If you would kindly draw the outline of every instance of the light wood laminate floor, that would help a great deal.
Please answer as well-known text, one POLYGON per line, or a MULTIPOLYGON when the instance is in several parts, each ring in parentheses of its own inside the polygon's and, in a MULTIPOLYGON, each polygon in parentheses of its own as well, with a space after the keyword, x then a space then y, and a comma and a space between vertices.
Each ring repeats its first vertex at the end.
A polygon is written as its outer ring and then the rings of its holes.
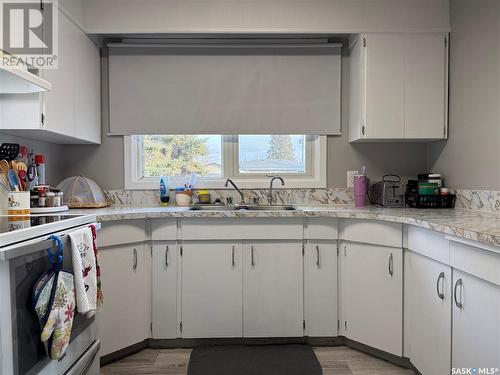
MULTIPOLYGON (((385 361, 357 351, 344 346, 338 347, 318 347, 313 349, 322 367, 324 375, 414 375, 415 373, 411 370, 405 369, 385 361)), ((101 375, 143 374, 150 375, 186 375, 191 349, 145 349, 140 352, 113 363, 101 368, 101 375)))

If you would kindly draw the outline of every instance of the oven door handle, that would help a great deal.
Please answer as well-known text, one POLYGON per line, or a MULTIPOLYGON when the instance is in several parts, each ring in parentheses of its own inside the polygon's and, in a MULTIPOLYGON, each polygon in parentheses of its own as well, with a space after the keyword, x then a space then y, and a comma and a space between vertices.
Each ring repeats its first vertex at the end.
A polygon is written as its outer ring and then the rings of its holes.
POLYGON ((86 375, 94 362, 99 352, 100 346, 100 341, 96 340, 78 360, 68 370, 64 375, 86 375))

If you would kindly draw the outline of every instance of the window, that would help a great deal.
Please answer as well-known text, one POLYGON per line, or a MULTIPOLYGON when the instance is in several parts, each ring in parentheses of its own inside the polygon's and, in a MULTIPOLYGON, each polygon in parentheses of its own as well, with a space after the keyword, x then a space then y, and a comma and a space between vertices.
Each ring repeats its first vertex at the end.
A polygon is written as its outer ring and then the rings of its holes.
POLYGON ((243 188, 268 188, 269 175, 279 175, 284 176, 287 188, 302 187, 326 187, 326 137, 303 135, 247 135, 233 136, 211 135, 134 135, 125 137, 125 189, 156 189, 159 185, 159 177, 163 175, 170 176, 175 186, 182 186, 193 172, 198 175, 196 188, 223 188, 226 178, 230 178, 243 188))
POLYGON ((222 136, 216 135, 146 135, 144 136, 137 136, 137 141, 140 145, 142 149, 142 161, 140 166, 144 177, 158 177, 163 175, 172 176, 188 176, 195 173, 201 177, 222 177, 222 136))

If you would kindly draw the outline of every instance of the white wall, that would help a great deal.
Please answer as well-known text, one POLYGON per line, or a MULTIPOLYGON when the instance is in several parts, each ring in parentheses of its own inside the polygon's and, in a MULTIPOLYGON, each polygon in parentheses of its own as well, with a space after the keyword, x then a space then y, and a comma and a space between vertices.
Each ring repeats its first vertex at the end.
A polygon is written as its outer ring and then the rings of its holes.
POLYGON ((449 28, 449 7, 448 0, 86 0, 84 6, 84 26, 89 33, 223 33, 253 32, 258 33, 292 32, 301 33, 345 33, 365 31, 408 30, 414 29, 449 28))
POLYGON ((450 7, 451 26, 450 51, 450 132, 448 141, 428 145, 428 165, 431 170, 442 172, 446 178, 447 185, 455 188, 472 189, 500 190, 500 0, 451 0, 450 7))

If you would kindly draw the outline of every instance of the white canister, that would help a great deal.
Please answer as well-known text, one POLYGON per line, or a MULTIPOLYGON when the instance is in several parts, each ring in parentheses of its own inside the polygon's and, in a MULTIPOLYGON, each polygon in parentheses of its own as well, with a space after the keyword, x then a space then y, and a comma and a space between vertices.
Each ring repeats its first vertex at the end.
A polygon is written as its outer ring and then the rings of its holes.
POLYGON ((182 191, 178 191, 177 193, 176 191, 175 197, 176 205, 180 207, 186 207, 191 205, 192 201, 192 195, 191 191, 185 191, 187 192, 182 191))
POLYGON ((30 192, 26 191, 21 191, 19 192, 8 192, 8 215, 30 215, 30 192))

